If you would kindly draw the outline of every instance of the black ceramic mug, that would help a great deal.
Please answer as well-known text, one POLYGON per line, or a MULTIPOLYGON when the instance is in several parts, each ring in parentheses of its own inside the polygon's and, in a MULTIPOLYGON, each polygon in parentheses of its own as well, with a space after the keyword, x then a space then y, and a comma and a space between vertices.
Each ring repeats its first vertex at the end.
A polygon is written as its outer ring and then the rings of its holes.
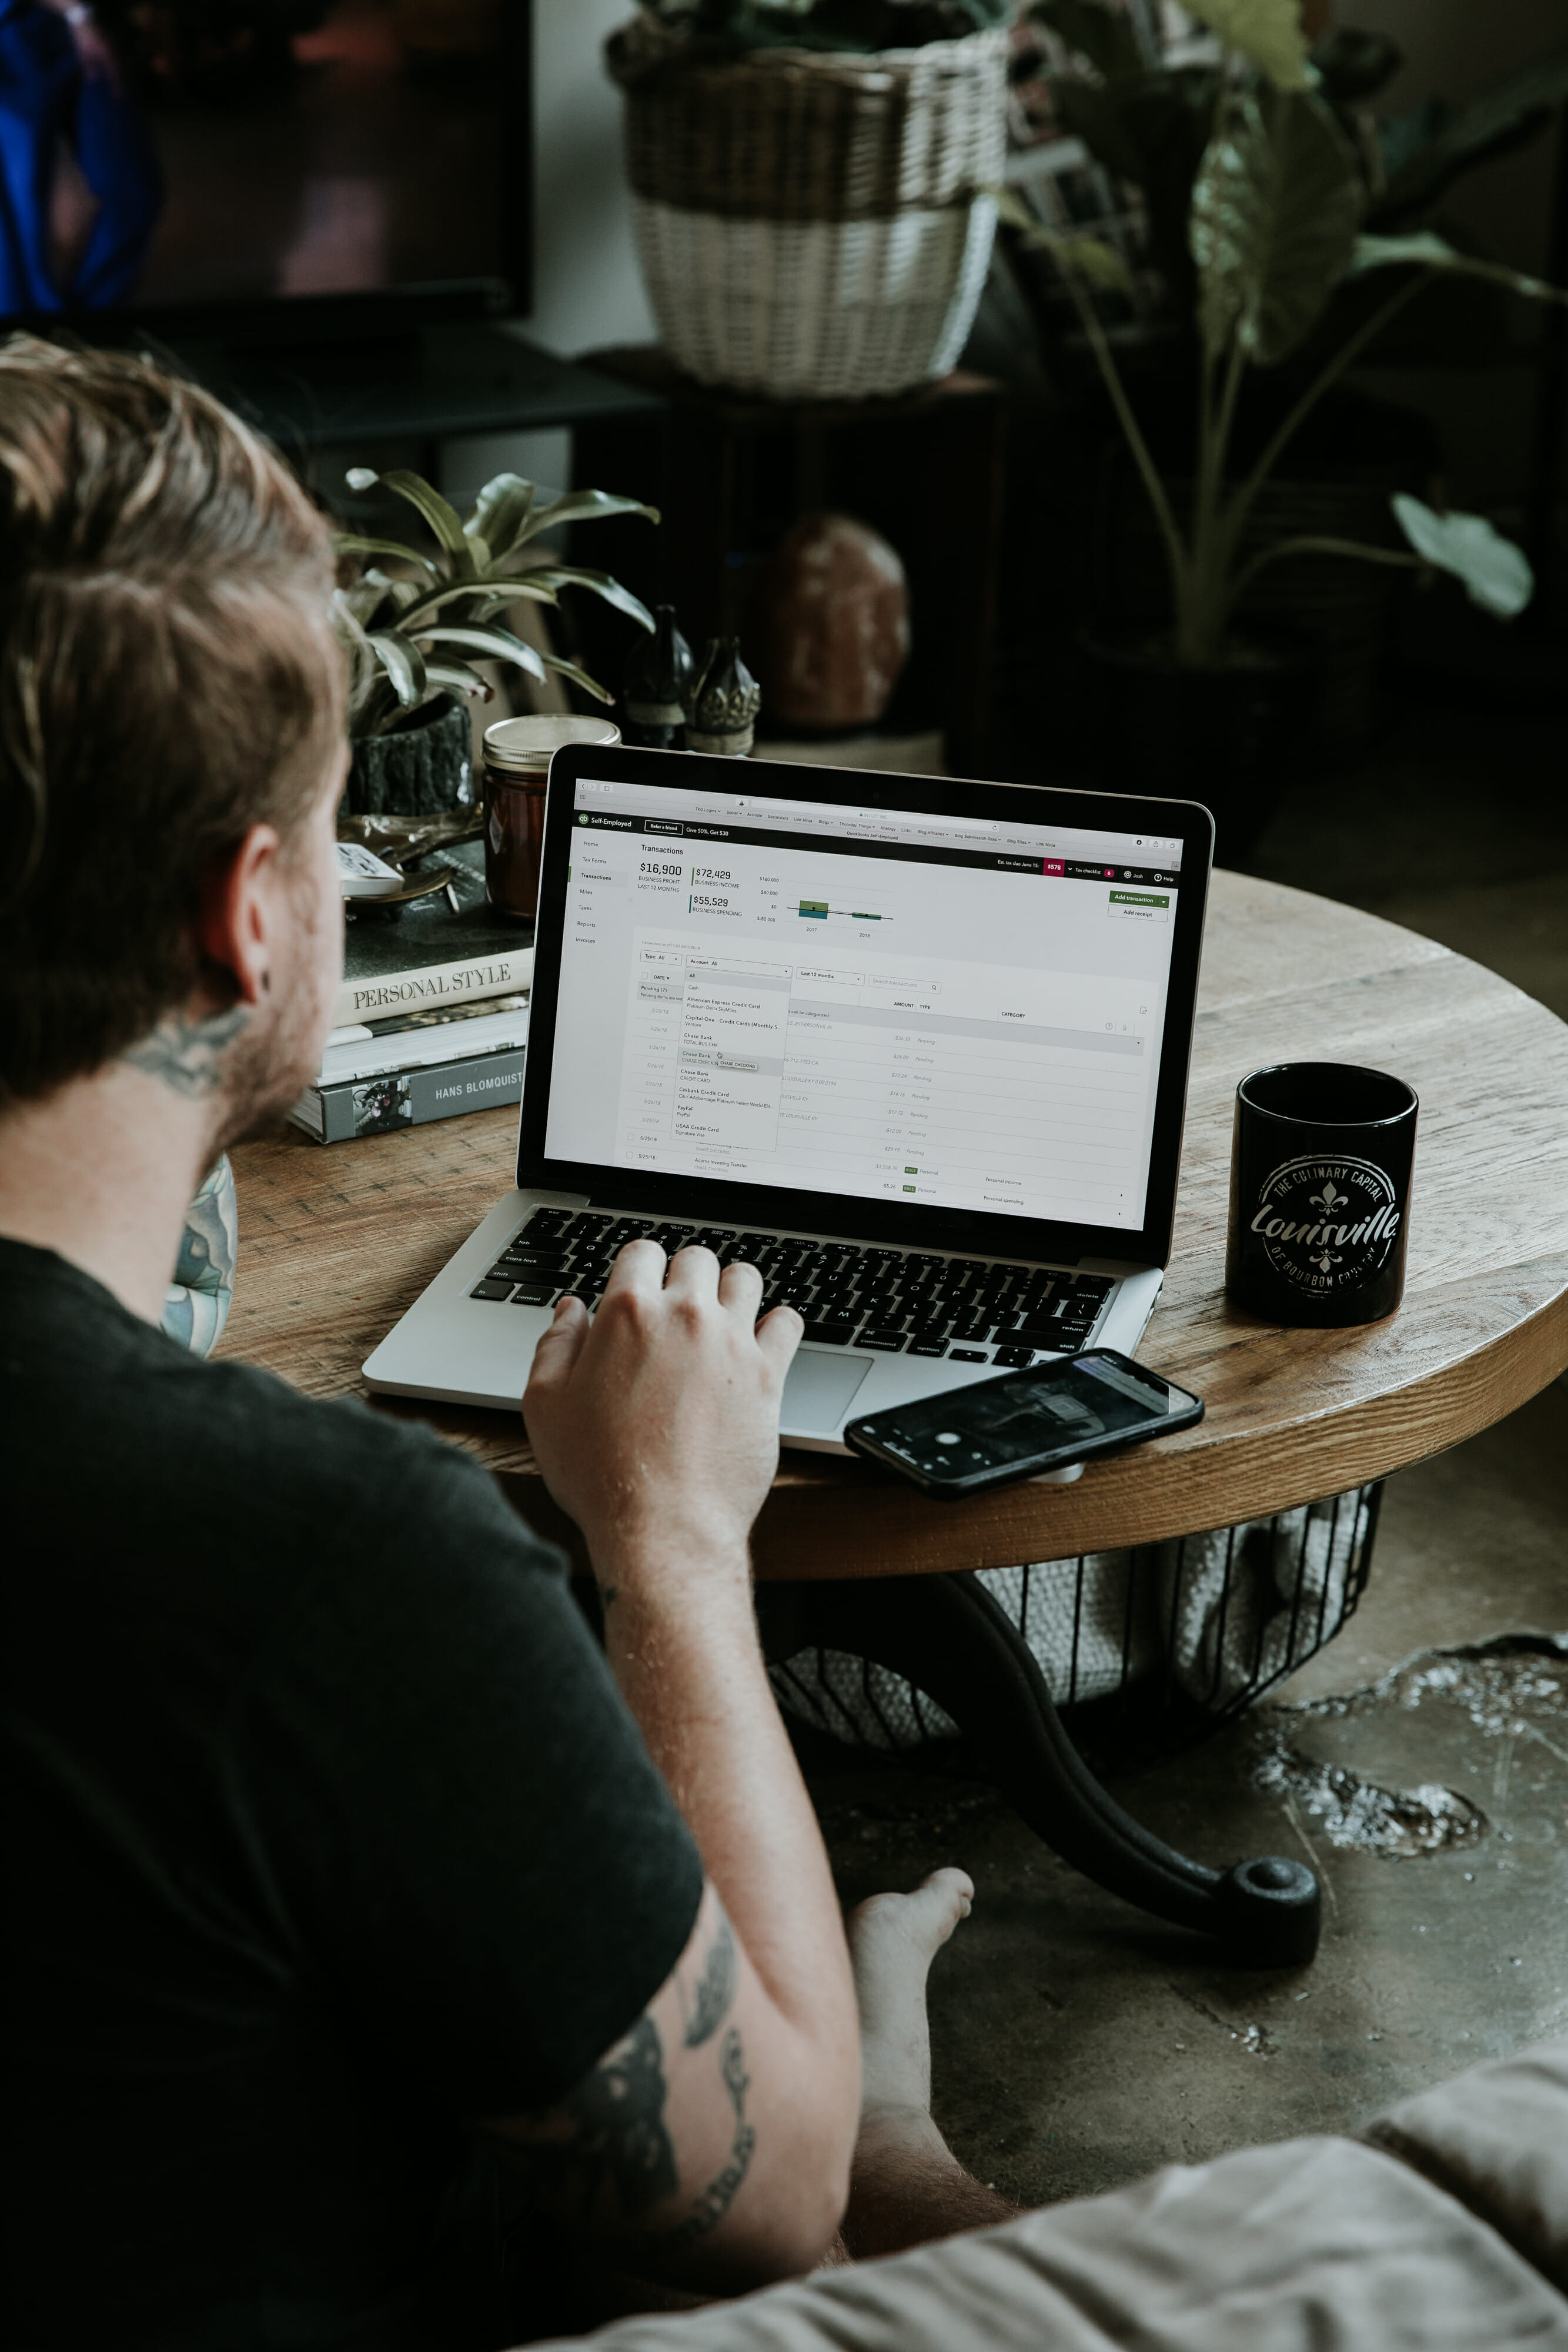
POLYGON ((1416 1096, 1404 1081, 1375 1070, 1335 1063, 1296 1063, 1258 1069, 1239 1083, 1235 1105, 1226 1286, 1232 1300, 1282 1325, 1347 1328, 1381 1319, 1399 1307, 1404 1286, 1411 1178, 1418 1107, 1416 1096))

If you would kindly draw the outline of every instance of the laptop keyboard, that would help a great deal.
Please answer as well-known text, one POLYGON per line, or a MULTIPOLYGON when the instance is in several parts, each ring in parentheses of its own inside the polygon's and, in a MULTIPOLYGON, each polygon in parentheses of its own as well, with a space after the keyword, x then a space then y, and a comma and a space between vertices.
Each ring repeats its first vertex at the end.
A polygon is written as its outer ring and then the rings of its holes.
POLYGON ((653 1238, 670 1255, 692 1243, 712 1249, 723 1264, 750 1263, 763 1274, 762 1312, 786 1302, 802 1314, 808 1341, 1015 1368, 1030 1365, 1037 1353, 1082 1349, 1113 1286, 1113 1278, 1003 1262, 844 1243, 823 1243, 745 1228, 690 1224, 542 1206, 533 1212, 470 1297, 493 1303, 549 1307, 567 1294, 580 1297, 591 1309, 598 1303, 618 1250, 632 1238, 653 1238))

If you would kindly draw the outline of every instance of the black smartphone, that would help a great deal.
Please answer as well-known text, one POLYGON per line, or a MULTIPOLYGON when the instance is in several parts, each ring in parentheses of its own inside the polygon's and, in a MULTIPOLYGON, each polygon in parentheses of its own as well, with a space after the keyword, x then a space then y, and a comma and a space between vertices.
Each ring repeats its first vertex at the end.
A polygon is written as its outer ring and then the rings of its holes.
POLYGON ((1016 1371, 851 1422, 843 1430, 844 1443, 853 1451, 902 1474, 932 1496, 956 1498, 1060 1468, 1194 1424, 1204 1417, 1203 1401, 1114 1350, 1094 1349, 1030 1370, 1016 1371))

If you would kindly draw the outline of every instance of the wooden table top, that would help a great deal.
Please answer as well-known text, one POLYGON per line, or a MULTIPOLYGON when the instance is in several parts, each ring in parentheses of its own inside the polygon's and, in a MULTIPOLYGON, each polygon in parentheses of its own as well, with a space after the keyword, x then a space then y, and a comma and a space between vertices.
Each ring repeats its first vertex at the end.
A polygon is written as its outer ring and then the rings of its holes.
MULTIPOLYGON (((1207 1400, 1202 1425, 1090 1467, 1074 1486, 1019 1485, 966 1503, 938 1503, 852 1459, 788 1450, 754 1538, 759 1577, 891 1574, 1001 1566, 1224 1526, 1337 1492, 1443 1450, 1501 1419, 1568 1366, 1568 1025, 1495 974, 1422 937, 1328 900, 1220 871, 1210 899, 1172 1265, 1140 1356, 1207 1400), (1394 1071, 1421 1096, 1405 1304, 1385 1322, 1346 1331, 1281 1329, 1228 1304, 1222 1290, 1233 1089, 1249 1069, 1285 1058, 1342 1059, 1394 1071)), ((325 1149, 291 1129, 235 1152, 241 1231, 236 1292, 221 1353, 266 1365, 311 1396, 364 1393, 359 1365, 512 1181, 517 1114, 501 1109, 325 1149)), ((539 1532, 570 1538, 544 1490, 518 1418, 497 1412, 377 1400, 387 1410, 426 1420, 491 1467, 539 1532)))

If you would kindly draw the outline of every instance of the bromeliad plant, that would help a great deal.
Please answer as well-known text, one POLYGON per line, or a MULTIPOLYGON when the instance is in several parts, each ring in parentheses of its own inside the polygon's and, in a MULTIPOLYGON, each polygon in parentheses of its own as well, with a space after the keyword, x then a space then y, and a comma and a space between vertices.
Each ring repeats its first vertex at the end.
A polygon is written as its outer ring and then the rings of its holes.
MULTIPOLYGON (((1123 257, 1102 238, 1048 231, 1010 190, 997 194, 1001 216, 1053 258, 1071 294, 1153 509, 1169 571, 1175 658, 1186 667, 1214 667, 1226 659, 1236 606, 1260 572, 1287 558, 1320 552, 1411 569, 1435 566, 1457 574, 1476 604, 1503 618, 1525 607, 1534 586, 1526 557, 1480 516, 1439 512, 1403 493, 1391 501, 1406 550, 1314 535, 1285 537, 1259 550, 1248 541, 1259 494, 1299 427, 1330 387, 1402 308, 1446 272, 1484 277, 1535 299, 1568 300, 1565 291, 1459 253, 1434 233, 1364 234, 1367 188, 1355 150, 1310 62, 1298 0, 1183 0, 1187 12, 1218 37, 1222 54, 1207 92, 1208 134, 1190 185, 1185 232, 1195 279, 1198 381, 1197 444, 1190 509, 1181 518, 1141 431, 1096 305, 1096 293, 1131 293, 1134 280, 1123 257), (1249 370, 1275 368, 1301 349, 1321 320, 1337 287, 1367 272, 1399 270, 1396 289, 1352 330, 1301 392, 1249 469, 1233 481, 1229 460, 1238 404, 1249 370)), ((1094 0, 1071 0, 1074 46, 1096 60, 1107 82, 1144 72, 1121 17, 1094 0)), ((1061 0, 1040 11, 1060 22, 1061 0)))
POLYGON ((607 573, 557 562, 534 543, 568 524, 619 514, 637 514, 657 522, 658 511, 633 499, 594 490, 573 491, 539 504, 535 485, 507 472, 486 483, 466 519, 416 473, 401 470, 381 475, 358 467, 348 474, 349 488, 362 492, 381 484, 408 501, 422 515, 436 542, 434 553, 392 540, 344 531, 333 537, 340 555, 382 559, 334 595, 334 616, 350 658, 349 733, 357 739, 391 732, 413 723, 421 710, 446 692, 488 701, 495 689, 473 665, 486 658, 515 664, 541 683, 552 670, 606 704, 614 697, 580 667, 553 654, 539 653, 497 617, 521 601, 556 605, 562 587, 583 586, 651 631, 653 618, 641 601, 607 573))

